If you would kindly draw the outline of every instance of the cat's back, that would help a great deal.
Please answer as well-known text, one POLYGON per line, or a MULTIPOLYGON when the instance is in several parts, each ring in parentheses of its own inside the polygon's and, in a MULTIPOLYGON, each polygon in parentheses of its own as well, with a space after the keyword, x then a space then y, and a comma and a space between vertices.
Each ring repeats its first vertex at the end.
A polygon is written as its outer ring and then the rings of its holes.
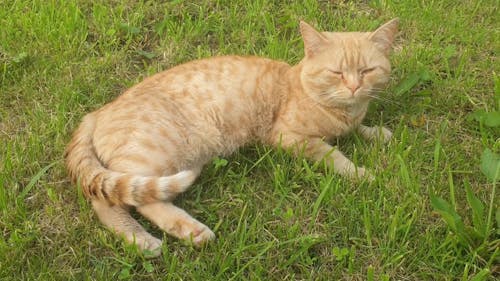
POLYGON ((284 62, 253 56, 221 56, 196 60, 185 63, 159 73, 148 78, 139 84, 132 88, 129 92, 135 93, 155 89, 162 90, 163 94, 185 92, 186 91, 192 94, 231 94, 236 91, 241 93, 242 90, 247 93, 254 90, 254 86, 262 83, 269 82, 278 75, 280 70, 290 66, 284 62))
POLYGON ((283 74, 290 66, 283 62, 265 58, 248 56, 221 56, 192 61, 174 67, 149 77, 128 90, 113 102, 100 110, 101 120, 107 119, 106 123, 112 123, 116 120, 122 122, 122 115, 133 123, 140 119, 149 119, 143 115, 153 116, 157 114, 162 116, 155 116, 162 119, 167 118, 190 123, 211 121, 225 125, 240 121, 240 125, 254 122, 257 126, 260 122, 253 117, 272 114, 279 104, 281 98, 275 94, 283 74), (137 112, 137 114, 116 114, 116 112, 137 112))
POLYGON ((119 114, 133 111, 158 110, 172 112, 179 110, 195 111, 213 107, 223 110, 235 104, 242 103, 252 110, 264 103, 274 102, 272 94, 280 79, 280 75, 290 67, 287 63, 266 58, 251 56, 221 56, 189 61, 146 78, 141 82, 130 88, 112 102, 98 110, 99 119, 106 119, 110 121, 121 115, 128 119, 136 119, 136 114, 119 114))

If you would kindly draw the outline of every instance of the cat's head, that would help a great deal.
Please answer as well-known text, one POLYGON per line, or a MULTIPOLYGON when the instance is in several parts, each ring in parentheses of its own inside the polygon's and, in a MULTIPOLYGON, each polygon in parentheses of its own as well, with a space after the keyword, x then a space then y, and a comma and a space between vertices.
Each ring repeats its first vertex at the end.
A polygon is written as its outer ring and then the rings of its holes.
POLYGON ((300 22, 300 29, 304 43, 305 57, 302 61, 301 81, 306 92, 316 101, 326 106, 345 106, 356 104, 360 102, 367 101, 381 91, 389 79, 391 67, 388 57, 392 49, 392 45, 398 30, 398 19, 393 19, 383 25, 373 32, 319 32, 305 22, 300 22))

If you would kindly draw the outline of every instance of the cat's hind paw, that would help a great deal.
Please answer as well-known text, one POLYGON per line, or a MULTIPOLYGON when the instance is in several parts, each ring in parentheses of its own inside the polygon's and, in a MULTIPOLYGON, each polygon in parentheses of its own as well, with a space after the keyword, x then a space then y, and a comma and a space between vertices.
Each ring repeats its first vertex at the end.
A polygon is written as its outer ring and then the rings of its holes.
POLYGON ((195 246, 201 246, 215 239, 215 234, 207 227, 195 236, 192 237, 192 241, 195 246))
POLYGON ((160 256, 161 252, 162 244, 162 240, 159 239, 153 236, 148 233, 140 233, 142 234, 137 234, 127 239, 129 243, 132 243, 136 245, 143 253, 146 258, 154 258, 160 256))

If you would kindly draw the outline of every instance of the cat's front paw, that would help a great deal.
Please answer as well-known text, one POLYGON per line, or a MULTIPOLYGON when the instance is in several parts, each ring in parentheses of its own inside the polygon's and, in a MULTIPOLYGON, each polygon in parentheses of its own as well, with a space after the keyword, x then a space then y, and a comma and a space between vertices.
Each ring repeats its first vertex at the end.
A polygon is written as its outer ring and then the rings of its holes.
POLYGON ((392 132, 388 129, 386 127, 380 126, 374 126, 376 127, 372 127, 369 133, 369 137, 368 138, 373 141, 377 140, 381 140, 383 143, 387 143, 391 140, 392 136, 392 132))
POLYGON ((375 178, 369 170, 363 167, 357 167, 353 164, 351 164, 344 168, 341 172, 341 174, 348 177, 353 180, 357 181, 360 180, 364 180, 373 181, 375 178))
POLYGON ((390 130, 385 127, 380 127, 379 133, 380 131, 380 137, 384 143, 388 143, 391 139, 393 134, 392 133, 390 130))
POLYGON ((358 129, 358 131, 364 139, 366 139, 370 141, 375 141, 380 140, 384 143, 385 143, 389 142, 392 137, 392 133, 390 130, 386 128, 381 126, 377 126, 371 127, 360 125, 358 129))
POLYGON ((361 180, 365 179, 371 182, 372 181, 376 178, 374 176, 368 169, 361 167, 357 167, 355 172, 353 174, 354 177, 359 180, 360 178, 361 180))
POLYGON ((358 167, 348 159, 339 152, 335 150, 336 154, 334 156, 334 170, 339 174, 350 178, 354 180, 361 180, 366 179, 370 181, 373 181, 375 177, 371 173, 370 171, 363 167, 358 167))

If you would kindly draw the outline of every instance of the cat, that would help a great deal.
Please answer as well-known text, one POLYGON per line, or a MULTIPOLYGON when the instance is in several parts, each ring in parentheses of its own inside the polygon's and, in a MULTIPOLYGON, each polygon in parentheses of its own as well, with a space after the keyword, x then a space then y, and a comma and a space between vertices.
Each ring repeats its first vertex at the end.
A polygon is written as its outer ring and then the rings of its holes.
POLYGON ((300 31, 304 44, 305 57, 295 67, 281 61, 257 57, 225 56, 191 61, 152 76, 129 89, 116 99, 84 117, 65 151, 66 165, 72 181, 79 184, 103 224, 154 257, 160 254, 162 242, 147 232, 127 211, 134 206, 137 211, 170 235, 190 241, 195 245, 201 245, 216 237, 209 228, 172 203, 176 195, 185 191, 196 179, 205 163, 219 155, 227 155, 244 145, 254 142, 287 148, 294 153, 302 153, 311 160, 324 161, 338 174, 354 178, 373 178, 369 171, 355 165, 338 150, 327 142, 355 130, 366 139, 380 138, 388 142, 392 133, 384 127, 369 127, 361 124, 369 103, 389 80, 391 68, 389 57, 398 28, 398 19, 393 19, 372 32, 319 32, 305 22, 300 21, 300 31))

